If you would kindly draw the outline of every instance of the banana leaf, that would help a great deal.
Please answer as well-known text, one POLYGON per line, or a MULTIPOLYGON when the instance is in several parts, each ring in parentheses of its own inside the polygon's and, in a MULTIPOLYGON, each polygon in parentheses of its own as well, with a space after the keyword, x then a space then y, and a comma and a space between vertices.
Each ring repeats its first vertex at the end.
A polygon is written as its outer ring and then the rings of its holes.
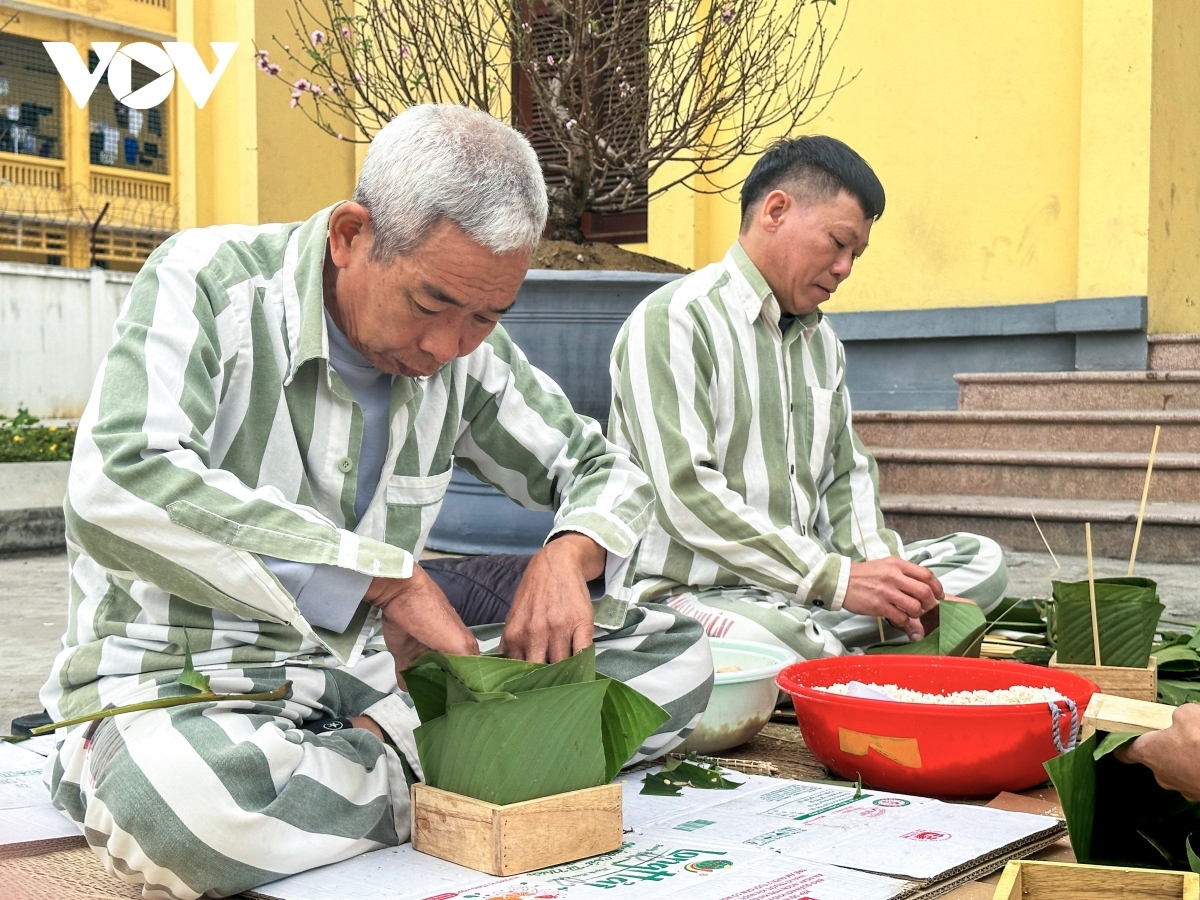
POLYGON ((985 615, 988 624, 1001 626, 1005 629, 1035 634, 1046 634, 1046 601, 1041 599, 1028 599, 1005 597, 985 615))
POLYGON ((940 613, 939 626, 919 641, 906 644, 882 644, 868 648, 866 652, 870 654, 908 654, 969 657, 979 658, 981 640, 988 627, 988 623, 982 610, 972 602, 943 600, 939 606, 940 613))
MULTIPOLYGON (((1150 579, 1131 577, 1095 579, 1097 622, 1102 665, 1141 668, 1148 664, 1159 619, 1164 609, 1156 594, 1156 583, 1150 579)), ((1059 662, 1083 665, 1096 665, 1092 633, 1092 623, 1088 581, 1067 583, 1052 582, 1055 602, 1055 635, 1059 662)))
POLYGON ((589 647, 572 657, 549 666, 488 656, 465 657, 429 652, 402 674, 422 723, 413 733, 426 782, 435 787, 502 805, 599 785, 612 780, 641 743, 669 718, 666 712, 626 684, 595 672, 595 647, 589 647))
POLYGON ((1200 803, 1189 802, 1180 794, 1160 787, 1148 767, 1121 763, 1111 752, 1138 736, 1131 734, 1109 734, 1101 740, 1094 734, 1071 751, 1044 764, 1058 792, 1075 855, 1080 863, 1173 869, 1185 871, 1191 869, 1189 848, 1200 844, 1189 838, 1200 829, 1200 803))

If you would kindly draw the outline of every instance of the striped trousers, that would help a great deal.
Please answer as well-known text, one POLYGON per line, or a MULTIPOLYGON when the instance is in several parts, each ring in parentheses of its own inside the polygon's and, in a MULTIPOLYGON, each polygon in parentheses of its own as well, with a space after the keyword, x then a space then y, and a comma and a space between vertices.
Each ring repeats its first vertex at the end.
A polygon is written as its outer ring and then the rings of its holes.
MULTIPOLYGON (((668 606, 700 621, 710 636, 763 642, 790 649, 803 660, 843 654, 849 648, 857 648, 880 642, 878 619, 845 611, 816 610, 790 604, 786 597, 750 588, 741 587, 687 591, 667 599, 668 606)), ((1007 573, 1002 549, 993 539, 967 533, 956 533, 943 537, 904 545, 905 558, 934 572, 946 593, 976 601, 986 612, 1002 599, 1007 585, 1007 573)), ((886 639, 898 638, 904 632, 884 622, 886 639)))
MULTIPOLYGON (((409 783, 421 775, 412 730, 419 722, 408 698, 397 686, 392 655, 378 649, 348 669, 331 658, 315 664, 206 671, 215 693, 259 693, 293 682, 290 697, 277 702, 226 701, 131 713, 77 727, 66 734, 47 770, 53 802, 83 826, 86 839, 110 874, 142 888, 143 897, 176 900, 232 895, 291 874, 406 841, 409 836, 409 783), (371 715, 390 736, 395 749, 362 728, 314 734, 298 727, 309 719, 371 715)), ((693 620, 659 604, 630 608, 620 629, 596 629, 597 670, 631 685, 667 710, 672 718, 640 747, 630 763, 666 753, 686 737, 702 716, 714 681, 711 656, 703 629, 693 620)), ((187 692, 166 676, 154 681, 130 675, 113 702, 120 705, 187 692)), ((484 653, 499 644, 500 624, 473 627, 484 653)))

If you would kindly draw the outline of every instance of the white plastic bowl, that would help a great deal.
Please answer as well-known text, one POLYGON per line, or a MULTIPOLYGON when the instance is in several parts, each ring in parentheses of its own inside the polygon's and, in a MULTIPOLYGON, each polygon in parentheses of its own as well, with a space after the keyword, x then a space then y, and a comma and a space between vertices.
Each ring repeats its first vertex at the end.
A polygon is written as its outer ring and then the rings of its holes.
POLYGON ((685 752, 714 753, 740 745, 754 737, 769 720, 779 695, 774 678, 784 667, 797 661, 796 655, 787 649, 756 642, 710 638, 715 668, 740 667, 740 672, 717 672, 711 699, 700 723, 678 750, 685 752))

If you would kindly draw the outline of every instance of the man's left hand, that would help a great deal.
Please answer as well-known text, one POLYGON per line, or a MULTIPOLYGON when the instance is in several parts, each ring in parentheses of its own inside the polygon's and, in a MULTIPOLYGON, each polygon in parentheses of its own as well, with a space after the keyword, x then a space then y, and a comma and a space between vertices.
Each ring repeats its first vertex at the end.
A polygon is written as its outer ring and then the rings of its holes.
POLYGON ((1143 764, 1152 771, 1158 784, 1165 789, 1179 792, 1190 802, 1200 801, 1200 705, 1189 703, 1175 709, 1171 726, 1163 730, 1145 734, 1117 750, 1115 754, 1122 762, 1143 764))
POLYGON ((535 662, 558 662, 592 644, 594 621, 588 582, 603 573, 607 552, 591 539, 579 533, 566 533, 551 541, 530 560, 515 596, 504 627, 500 650, 505 657, 535 662))

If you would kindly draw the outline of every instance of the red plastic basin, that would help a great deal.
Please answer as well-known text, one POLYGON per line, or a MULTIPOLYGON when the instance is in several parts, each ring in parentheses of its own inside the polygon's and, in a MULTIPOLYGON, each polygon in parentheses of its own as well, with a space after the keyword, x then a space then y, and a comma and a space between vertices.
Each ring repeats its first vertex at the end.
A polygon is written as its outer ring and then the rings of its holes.
MULTIPOLYGON (((921 656, 855 656, 801 662, 783 669, 776 678, 778 686, 792 696, 802 736, 816 758, 845 780, 862 779, 864 784, 892 791, 942 797, 970 797, 1027 789, 1048 779, 1042 764, 1058 754, 1052 735, 1052 714, 1047 703, 994 706, 960 706, 861 699, 819 691, 814 688, 853 681, 892 685, 924 692, 945 694, 965 690, 999 690, 1015 686, 1050 687, 1074 701, 1081 717, 1098 685, 1072 673, 1017 662, 921 656)), ((1060 739, 1068 742, 1071 718, 1067 704, 1061 703, 1060 739)))

